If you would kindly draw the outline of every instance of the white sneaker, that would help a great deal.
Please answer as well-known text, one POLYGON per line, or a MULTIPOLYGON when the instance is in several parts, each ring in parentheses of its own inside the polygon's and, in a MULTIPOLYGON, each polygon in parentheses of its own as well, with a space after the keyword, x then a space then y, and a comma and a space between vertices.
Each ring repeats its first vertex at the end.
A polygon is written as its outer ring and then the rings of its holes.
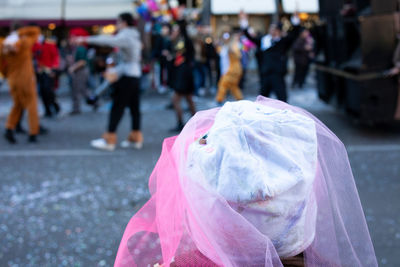
POLYGON ((91 146, 97 149, 109 151, 114 151, 115 149, 115 144, 108 144, 105 139, 101 138, 100 139, 96 139, 91 141, 91 146))
POLYGON ((123 148, 129 148, 131 147, 135 149, 142 149, 143 145, 143 142, 133 142, 126 140, 125 140, 121 142, 120 146, 123 148))

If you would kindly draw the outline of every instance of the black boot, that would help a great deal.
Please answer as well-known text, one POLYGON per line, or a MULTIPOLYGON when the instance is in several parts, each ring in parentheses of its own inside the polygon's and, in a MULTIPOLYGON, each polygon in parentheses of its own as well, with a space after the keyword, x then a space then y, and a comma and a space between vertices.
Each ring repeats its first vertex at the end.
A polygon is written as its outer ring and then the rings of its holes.
POLYGON ((48 118, 52 118, 52 113, 50 112, 46 112, 44 116, 44 117, 48 118))
POLYGON ((13 130, 7 129, 6 128, 6 132, 4 134, 5 139, 11 144, 14 144, 18 141, 15 138, 13 130))
POLYGON ((60 113, 61 109, 59 104, 55 101, 54 101, 53 105, 55 110, 55 114, 58 115, 60 113))
POLYGON ((172 102, 168 104, 165 106, 165 109, 169 109, 170 110, 174 109, 174 106, 172 102))
POLYGON ((48 129, 43 127, 43 126, 40 125, 39 128, 39 134, 41 135, 45 135, 49 133, 49 130, 48 129))
POLYGON ((29 143, 37 143, 37 136, 35 135, 29 135, 28 140, 29 143))
POLYGON ((19 122, 16 127, 15 132, 18 134, 26 134, 27 132, 21 125, 19 122))
POLYGON ((86 97, 86 102, 87 104, 92 106, 96 105, 98 101, 98 97, 94 95, 95 96, 90 96, 86 97))

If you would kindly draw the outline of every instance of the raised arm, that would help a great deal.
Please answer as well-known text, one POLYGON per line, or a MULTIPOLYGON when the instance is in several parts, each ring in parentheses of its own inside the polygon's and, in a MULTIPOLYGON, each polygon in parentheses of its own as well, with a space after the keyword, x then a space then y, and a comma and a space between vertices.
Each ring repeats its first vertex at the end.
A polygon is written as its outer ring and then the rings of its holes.
POLYGON ((287 36, 282 39, 283 43, 284 42, 286 49, 290 49, 299 36, 301 32, 302 27, 300 25, 300 20, 296 13, 294 14, 291 19, 292 26, 293 28, 289 31, 287 36))
POLYGON ((253 43, 259 48, 261 47, 261 38, 255 37, 251 35, 248 31, 249 25, 247 14, 245 14, 242 10, 239 14, 239 19, 240 27, 243 31, 243 32, 247 39, 248 39, 253 43))
POLYGON ((130 39, 125 36, 121 34, 116 34, 118 35, 106 35, 90 36, 86 38, 86 42, 90 44, 98 45, 103 46, 109 46, 113 47, 126 48, 130 46, 130 39))
POLYGON ((248 31, 248 28, 244 28, 246 29, 243 29, 243 32, 247 39, 248 39, 253 43, 259 48, 261 47, 261 38, 257 37, 253 37, 248 31))

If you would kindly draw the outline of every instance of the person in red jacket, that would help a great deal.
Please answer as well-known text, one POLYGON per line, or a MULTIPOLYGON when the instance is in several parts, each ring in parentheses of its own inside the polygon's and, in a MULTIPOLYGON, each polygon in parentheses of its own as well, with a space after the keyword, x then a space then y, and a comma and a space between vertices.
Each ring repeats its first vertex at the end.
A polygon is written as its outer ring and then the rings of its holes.
POLYGON ((54 40, 48 39, 44 39, 42 36, 33 48, 34 56, 36 61, 37 67, 37 78, 39 89, 40 94, 45 111, 45 117, 52 117, 53 115, 57 115, 60 111, 60 107, 56 100, 56 96, 54 90, 56 79, 56 70, 58 69, 60 60, 58 49, 54 40))

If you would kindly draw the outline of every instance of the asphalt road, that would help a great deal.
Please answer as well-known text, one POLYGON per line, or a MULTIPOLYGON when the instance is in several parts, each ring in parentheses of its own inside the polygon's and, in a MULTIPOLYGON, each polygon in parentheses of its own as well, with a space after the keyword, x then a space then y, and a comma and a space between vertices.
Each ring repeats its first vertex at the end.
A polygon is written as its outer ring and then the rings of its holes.
MULTIPOLYGON (((34 145, 26 143, 26 136, 18 135, 18 145, 9 145, 0 137, 0 266, 111 266, 125 227, 131 217, 149 197, 147 186, 148 178, 160 154, 163 138, 173 135, 168 130, 175 125, 174 112, 164 108, 169 102, 169 95, 160 95, 155 92, 145 92, 142 99, 143 128, 145 139, 144 148, 139 151, 118 149, 113 153, 92 150, 89 146, 89 141, 100 136, 106 124, 108 105, 104 104, 96 114, 87 108, 82 115, 55 119, 42 119, 44 125, 52 130, 49 135, 40 137, 40 142, 34 145)), ((320 119, 341 139, 347 148, 354 175, 380 266, 400 266, 400 258, 396 255, 400 248, 400 132, 399 126, 383 127, 367 127, 356 124, 342 113, 318 100, 312 79, 304 91, 291 91, 289 103, 306 108, 320 119)), ((4 92, 0 97, 0 124, 4 124, 7 111, 12 102, 4 92)), ((255 100, 258 84, 251 78, 245 90, 246 99, 255 100)), ((212 97, 196 98, 198 109, 205 109, 217 106, 212 97)), ((118 134, 121 140, 129 133, 129 119, 126 115, 120 126, 118 134)), ((64 111, 68 111, 70 103, 67 97, 61 99, 64 111)))

